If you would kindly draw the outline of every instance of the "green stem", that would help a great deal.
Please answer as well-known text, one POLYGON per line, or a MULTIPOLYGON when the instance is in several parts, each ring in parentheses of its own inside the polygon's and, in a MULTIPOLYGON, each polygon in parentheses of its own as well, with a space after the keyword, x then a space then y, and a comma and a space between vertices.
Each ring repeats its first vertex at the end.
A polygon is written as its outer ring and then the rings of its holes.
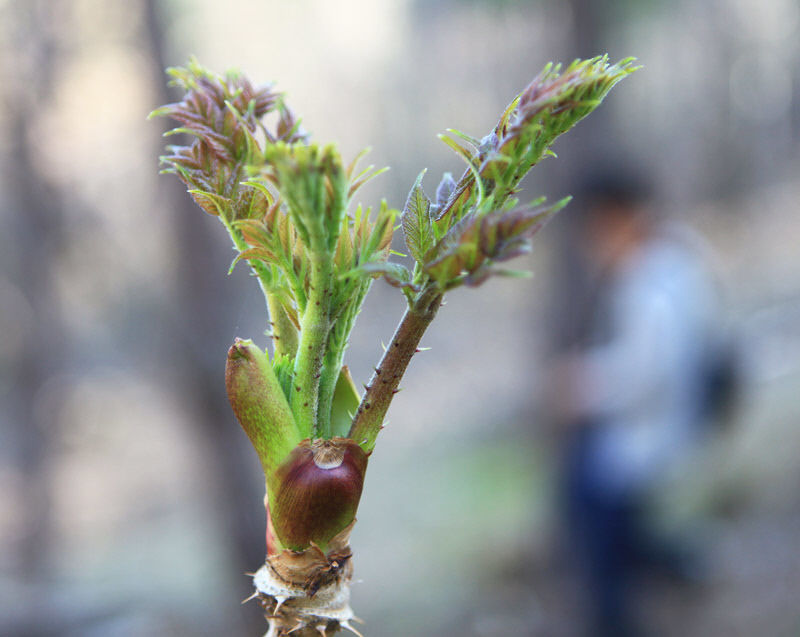
POLYGON ((331 327, 330 323, 329 310, 331 296, 332 262, 330 255, 323 253, 311 253, 311 283, 307 305, 301 321, 300 338, 295 362, 291 406, 303 438, 310 437, 318 433, 316 429, 320 379, 325 351, 331 327))
POLYGON ((415 303, 407 309, 393 337, 371 379, 354 418, 348 437, 355 441, 369 454, 374 448, 377 436, 382 427, 384 418, 401 379, 411 359, 416 352, 423 334, 434 318, 441 304, 443 293, 433 285, 425 289, 415 303))
POLYGON ((320 384, 318 419, 320 437, 329 438, 335 435, 332 428, 332 405, 344 358, 347 342, 371 282, 368 278, 366 283, 362 283, 353 293, 352 297, 340 307, 338 316, 333 317, 330 335, 326 351, 320 384))
MULTIPOLYGON (((270 304, 271 296, 268 292, 271 276, 267 265, 258 260, 250 260, 249 263, 257 278, 263 294, 267 303, 270 314, 272 317, 272 308, 270 304)), ((234 227, 221 213, 219 217, 229 234, 235 247, 240 253, 245 251, 248 247, 241 232, 234 227)), ((274 328, 273 334, 277 333, 274 328)))
POLYGON ((334 393, 343 362, 344 354, 344 350, 338 351, 334 349, 328 349, 325 354, 319 389, 319 404, 317 412, 318 432, 318 436, 322 438, 329 438, 332 436, 331 427, 331 411, 334 393))

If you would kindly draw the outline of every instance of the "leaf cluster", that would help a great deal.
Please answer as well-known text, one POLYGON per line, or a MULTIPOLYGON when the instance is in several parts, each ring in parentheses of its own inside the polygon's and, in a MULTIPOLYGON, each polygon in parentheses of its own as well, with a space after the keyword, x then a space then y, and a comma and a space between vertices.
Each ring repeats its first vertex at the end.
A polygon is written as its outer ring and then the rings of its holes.
POLYGON ((557 138, 595 109, 615 84, 635 69, 631 58, 612 65, 604 56, 587 60, 576 60, 565 69, 549 64, 506 108, 496 126, 484 138, 478 139, 454 129, 439 137, 464 160, 467 166, 458 182, 447 172, 437 188, 435 203, 426 196, 422 187, 423 171, 411 189, 400 219, 406 244, 416 263, 413 274, 386 266, 385 275, 392 283, 410 288, 409 301, 426 286, 434 283, 442 292, 461 285, 477 285, 493 274, 513 272, 491 267, 495 263, 505 261, 528 250, 530 239, 550 217, 567 203, 568 198, 546 208, 540 200, 521 206, 516 198, 522 178, 542 159, 553 154, 551 146, 557 138))
POLYGON ((187 186, 198 205, 212 215, 225 215, 224 222, 230 222, 242 218, 252 218, 264 212, 265 202, 256 189, 242 183, 247 170, 259 154, 262 139, 268 142, 299 143, 306 137, 294 115, 283 102, 282 96, 269 85, 256 88, 243 76, 233 70, 223 75, 213 74, 193 60, 185 67, 174 67, 167 70, 171 84, 185 90, 182 101, 163 106, 151 112, 150 117, 167 116, 180 124, 167 132, 165 136, 186 135, 190 143, 168 145, 166 154, 160 157, 164 172, 176 174, 187 186), (278 111, 278 119, 273 132, 264 125, 263 118, 274 111, 278 111))
POLYGON ((478 286, 492 275, 525 276, 522 272, 493 267, 494 264, 506 261, 531 251, 530 240, 552 216, 569 202, 569 198, 565 198, 553 205, 547 206, 534 204, 516 207, 509 210, 498 210, 483 214, 470 213, 462 218, 449 232, 439 245, 433 258, 425 264, 425 270, 440 288, 447 289, 463 284, 472 287, 478 286))
POLYGON ((176 174, 187 186, 195 201, 208 213, 218 216, 229 232, 239 253, 233 265, 242 260, 249 262, 266 295, 271 314, 286 319, 279 329, 272 315, 274 337, 280 328, 282 342, 295 344, 280 349, 292 362, 276 357, 273 363, 287 395, 298 372, 320 376, 318 356, 308 365, 310 354, 298 353, 297 342, 302 336, 304 322, 324 327, 309 349, 336 353, 328 358, 335 369, 325 370, 333 390, 349 334, 371 281, 380 274, 369 269, 387 260, 396 212, 383 202, 375 214, 359 205, 353 213, 347 212, 354 194, 370 179, 383 172, 371 166, 359 171, 356 166, 363 153, 346 167, 336 147, 312 144, 283 98, 270 85, 256 88, 236 71, 217 76, 192 60, 186 68, 168 69, 173 84, 186 91, 181 101, 154 110, 150 117, 167 116, 179 124, 165 135, 185 135, 188 143, 170 145, 161 160, 165 172, 176 174), (265 118, 273 112, 277 117, 273 126, 266 125, 265 118))

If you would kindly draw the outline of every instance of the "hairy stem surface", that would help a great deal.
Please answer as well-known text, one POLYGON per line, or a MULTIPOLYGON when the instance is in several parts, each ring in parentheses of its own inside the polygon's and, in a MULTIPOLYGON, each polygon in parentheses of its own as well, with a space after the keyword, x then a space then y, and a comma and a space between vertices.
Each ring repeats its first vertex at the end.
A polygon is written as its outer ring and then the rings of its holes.
POLYGON ((325 351, 331 327, 329 313, 332 264, 328 254, 313 253, 311 287, 307 307, 302 319, 300 337, 295 365, 292 395, 292 410, 303 437, 313 437, 316 433, 320 378, 325 351))

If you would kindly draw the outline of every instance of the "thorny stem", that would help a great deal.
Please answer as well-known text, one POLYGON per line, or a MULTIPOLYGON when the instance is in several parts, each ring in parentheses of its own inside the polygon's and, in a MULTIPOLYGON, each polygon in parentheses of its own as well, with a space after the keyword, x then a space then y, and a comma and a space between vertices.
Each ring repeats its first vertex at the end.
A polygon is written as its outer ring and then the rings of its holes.
POLYGON ((329 255, 322 253, 312 253, 311 287, 306 310, 302 318, 300 338, 294 370, 293 387, 291 393, 291 405, 302 437, 306 438, 316 435, 317 416, 320 379, 325 351, 330 329, 329 307, 331 298, 332 263, 329 255))
POLYGON ((354 418, 348 437, 356 442, 369 454, 373 450, 386 413, 393 398, 398 389, 399 383, 411 359, 417 350, 423 334, 434 318, 441 304, 443 293, 432 285, 423 291, 418 300, 408 307, 368 385, 354 418))

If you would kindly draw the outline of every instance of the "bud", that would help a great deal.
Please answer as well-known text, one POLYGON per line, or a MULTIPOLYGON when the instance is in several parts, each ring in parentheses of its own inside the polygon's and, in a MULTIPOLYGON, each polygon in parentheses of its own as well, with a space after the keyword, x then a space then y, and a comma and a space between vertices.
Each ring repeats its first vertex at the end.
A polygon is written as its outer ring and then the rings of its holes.
POLYGON ((299 551, 307 548, 313 543, 324 549, 330 540, 354 521, 362 490, 368 457, 358 444, 351 440, 343 438, 325 439, 303 441, 293 449, 286 461, 279 467, 270 483, 276 487, 270 498, 270 516, 277 539, 284 547, 299 551))
POLYGON ((455 180, 450 172, 445 172, 436 190, 436 203, 440 210, 444 208, 457 185, 455 180))
POLYGON ((237 338, 229 350, 226 365, 226 388, 233 411, 254 446, 267 476, 273 473, 287 457, 301 438, 287 400, 266 353, 251 341, 237 338))

